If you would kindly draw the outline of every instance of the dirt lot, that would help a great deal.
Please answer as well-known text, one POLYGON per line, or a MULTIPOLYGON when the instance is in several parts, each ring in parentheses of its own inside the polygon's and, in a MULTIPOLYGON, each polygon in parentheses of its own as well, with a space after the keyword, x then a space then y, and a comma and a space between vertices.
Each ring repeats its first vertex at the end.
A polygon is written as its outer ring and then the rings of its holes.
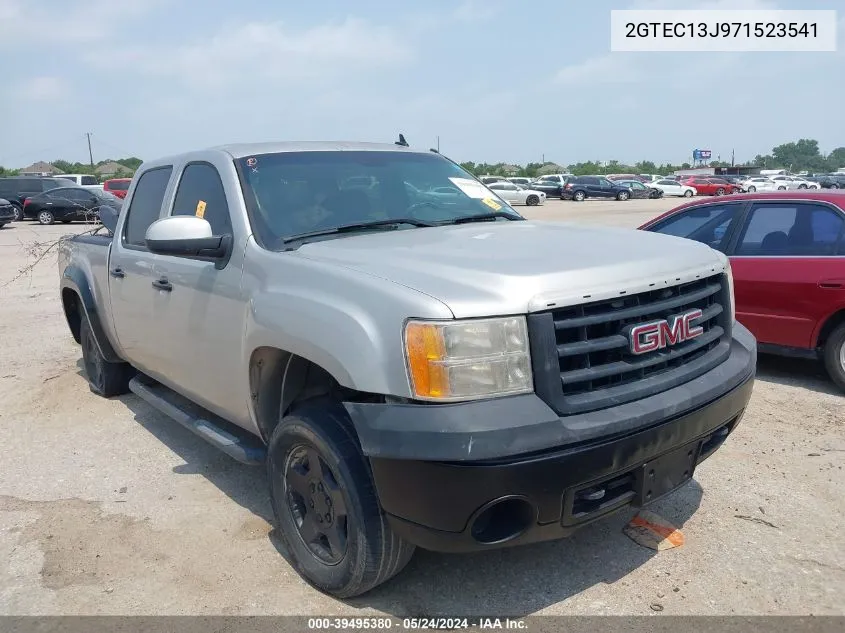
MULTIPOLYGON (((657 554, 635 544, 620 532, 630 513, 610 519, 563 541, 477 555, 451 556, 420 552, 400 577, 366 596, 345 603, 330 599, 303 583, 276 549, 263 469, 239 465, 131 396, 109 401, 92 395, 80 370, 80 350, 72 341, 59 307, 55 258, 51 254, 26 277, 0 289, 0 446, 4 447, 0 477, 0 561, 0 614, 363 614, 383 612, 396 615, 525 614, 648 614, 662 606, 664 614, 845 614, 845 539, 842 534, 845 511, 845 402, 815 364, 762 358, 751 407, 734 437, 697 471, 696 480, 652 508, 684 528, 686 545, 657 554)), ((570 203, 555 201, 526 213, 531 217, 633 227, 676 203, 666 200, 570 203)), ((69 227, 17 223, 0 230, 0 285, 30 260, 27 246, 69 232, 69 227)))

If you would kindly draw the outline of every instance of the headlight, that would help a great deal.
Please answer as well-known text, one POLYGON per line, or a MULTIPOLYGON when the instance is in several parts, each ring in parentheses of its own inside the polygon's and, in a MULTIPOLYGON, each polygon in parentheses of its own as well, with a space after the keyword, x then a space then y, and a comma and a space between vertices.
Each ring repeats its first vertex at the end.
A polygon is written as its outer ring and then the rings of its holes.
POLYGON ((526 321, 524 317, 507 317, 503 318, 455 321, 408 321, 405 330, 405 353, 412 394, 416 399, 442 401, 457 401, 532 392, 533 386, 526 321))

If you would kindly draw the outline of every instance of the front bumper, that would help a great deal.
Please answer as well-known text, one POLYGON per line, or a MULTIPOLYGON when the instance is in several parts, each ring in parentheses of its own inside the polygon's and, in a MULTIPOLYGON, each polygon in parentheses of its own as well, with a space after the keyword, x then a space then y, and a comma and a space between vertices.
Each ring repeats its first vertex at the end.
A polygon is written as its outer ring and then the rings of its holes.
POLYGON ((535 394, 452 405, 426 405, 346 403, 365 453, 369 457, 380 502, 394 530, 415 545, 436 551, 463 552, 563 538, 581 526, 628 506, 642 507, 689 481, 696 466, 713 453, 738 425, 752 393, 756 362, 756 341, 744 327, 736 324, 729 359, 705 374, 673 389, 606 410, 558 418, 535 394))
POLYGON ((10 205, 4 205, 0 207, 0 223, 5 224, 14 221, 16 215, 14 207, 10 205))

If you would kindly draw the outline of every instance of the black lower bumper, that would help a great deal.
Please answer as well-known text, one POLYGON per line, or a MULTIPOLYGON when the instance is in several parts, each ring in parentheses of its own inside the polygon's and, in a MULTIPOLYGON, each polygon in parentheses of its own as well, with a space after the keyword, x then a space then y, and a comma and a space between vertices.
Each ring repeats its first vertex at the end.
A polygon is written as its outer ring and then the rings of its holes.
POLYGON ((696 466, 713 453, 738 425, 752 392, 756 359, 755 340, 743 327, 736 326, 729 359, 706 374, 674 389, 600 412, 557 418, 527 396, 492 410, 488 401, 463 404, 459 408, 424 405, 347 405, 371 464, 380 502, 394 529, 410 542, 427 549, 448 552, 470 551, 563 538, 581 526, 627 506, 643 506, 684 484, 692 477, 696 466))

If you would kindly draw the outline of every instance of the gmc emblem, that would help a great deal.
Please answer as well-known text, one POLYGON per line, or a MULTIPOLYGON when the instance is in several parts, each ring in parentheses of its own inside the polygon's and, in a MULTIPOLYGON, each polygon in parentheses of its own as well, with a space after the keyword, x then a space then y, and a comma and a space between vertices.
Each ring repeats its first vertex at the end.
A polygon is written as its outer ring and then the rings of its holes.
POLYGON ((643 354, 665 348, 700 336, 704 331, 702 326, 693 326, 692 323, 704 315, 701 309, 695 309, 679 315, 675 315, 666 320, 660 320, 630 327, 628 334, 630 341, 630 351, 635 355, 643 354))

